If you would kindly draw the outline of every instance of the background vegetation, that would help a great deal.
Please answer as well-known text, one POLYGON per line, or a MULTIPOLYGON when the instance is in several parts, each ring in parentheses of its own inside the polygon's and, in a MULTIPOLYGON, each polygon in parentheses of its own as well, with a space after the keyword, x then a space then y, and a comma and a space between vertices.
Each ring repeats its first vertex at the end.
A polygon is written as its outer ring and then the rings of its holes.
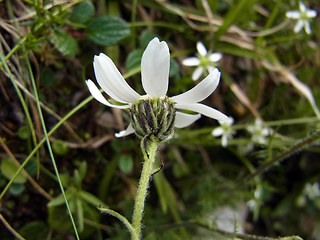
MULTIPOLYGON (((210 51, 223 53, 223 57, 218 66, 222 74, 219 86, 205 103, 233 117, 235 121, 233 128, 236 132, 226 148, 221 147, 221 139, 212 136, 211 132, 220 123, 204 117, 188 128, 176 131, 176 137, 161 147, 158 158, 165 164, 163 170, 155 175, 151 184, 144 216, 144 239, 251 239, 249 234, 272 237, 297 235, 305 239, 320 239, 320 191, 318 183, 320 179, 319 142, 320 115, 317 107, 320 103, 320 52, 319 48, 320 26, 318 17, 311 20, 312 34, 294 33, 295 20, 286 18, 285 12, 299 8, 298 0, 201 0, 197 1, 101 0, 92 1, 72 0, 0 0, 0 70, 0 146, 0 184, 1 188, 0 203, 0 239, 76 239, 78 233, 81 239, 128 239, 129 235, 124 226, 111 216, 101 215, 96 207, 101 204, 117 211, 131 219, 133 203, 141 167, 141 156, 138 137, 132 136, 115 140, 114 134, 126 127, 129 118, 126 112, 108 108, 92 99, 84 81, 89 78, 95 79, 92 64, 94 55, 104 52, 114 61, 130 84, 141 93, 140 70, 140 58, 148 42, 155 36, 169 44, 171 55, 169 97, 184 92, 196 84, 191 78, 194 68, 182 66, 182 59, 196 55, 196 42, 201 41, 210 51), (247 129, 257 118, 262 119, 270 134, 265 145, 254 143, 247 129), (223 221, 231 221, 232 229, 221 227, 223 221), (224 212, 231 212, 231 218, 225 219, 224 212)), ((304 5, 319 12, 319 1, 309 0, 304 5)))

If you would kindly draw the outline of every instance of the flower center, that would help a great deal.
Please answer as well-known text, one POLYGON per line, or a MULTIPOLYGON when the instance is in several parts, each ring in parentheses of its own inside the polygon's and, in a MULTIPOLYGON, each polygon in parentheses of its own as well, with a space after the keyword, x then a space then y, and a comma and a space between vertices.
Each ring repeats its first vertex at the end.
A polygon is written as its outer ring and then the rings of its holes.
POLYGON ((137 136, 141 138, 147 137, 152 135, 161 142, 170 139, 173 135, 174 131, 175 111, 174 104, 167 96, 162 98, 150 98, 142 99, 132 105, 130 109, 130 116, 132 125, 135 130, 137 136))
POLYGON ((210 65, 210 61, 208 57, 209 56, 202 56, 198 59, 200 59, 200 65, 204 67, 206 67, 210 65))
POLYGON ((301 16, 301 19, 304 20, 309 20, 309 18, 307 14, 307 12, 303 11, 300 12, 301 16))

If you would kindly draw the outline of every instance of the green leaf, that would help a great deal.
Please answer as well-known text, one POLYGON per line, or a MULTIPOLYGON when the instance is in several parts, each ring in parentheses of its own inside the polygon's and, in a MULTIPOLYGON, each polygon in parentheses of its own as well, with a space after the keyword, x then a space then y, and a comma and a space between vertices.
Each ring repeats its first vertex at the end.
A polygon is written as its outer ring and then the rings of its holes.
POLYGON ((155 186, 157 190, 163 212, 166 213, 168 209, 169 210, 171 214, 176 221, 180 221, 180 218, 178 210, 179 209, 177 200, 175 196, 176 195, 173 188, 172 187, 165 176, 164 175, 161 171, 156 174, 155 174, 153 178, 155 186))
POLYGON ((15 195, 16 196, 20 195, 24 190, 25 188, 23 184, 17 183, 13 183, 10 188, 9 190, 11 194, 15 195))
POLYGON ((119 161, 119 167, 121 171, 125 173, 129 173, 132 170, 133 166, 133 160, 131 156, 129 155, 124 154, 120 156, 119 161))
POLYGON ((77 211, 77 215, 79 230, 79 232, 82 232, 84 229, 84 211, 81 200, 82 199, 78 198, 76 200, 77 209, 76 207, 77 211))
POLYGON ((81 180, 84 179, 85 176, 87 171, 87 163, 84 161, 79 164, 79 168, 78 169, 81 180))
POLYGON ((263 59, 263 56, 262 56, 257 52, 242 48, 239 48, 239 47, 232 44, 221 42, 218 45, 217 43, 217 47, 221 52, 240 57, 252 59, 263 59))
POLYGON ((150 41, 155 37, 157 36, 152 32, 148 30, 144 30, 141 34, 139 40, 140 47, 143 49, 145 49, 150 41))
POLYGON ((89 23, 87 28, 88 38, 95 43, 106 46, 113 45, 117 43, 121 40, 128 36, 130 34, 130 30, 127 23, 123 20, 117 17, 113 16, 104 16, 97 18, 92 21, 89 23))
POLYGON ((104 204, 102 205, 106 206, 100 199, 96 197, 92 194, 88 192, 81 190, 79 193, 79 194, 84 201, 94 206, 95 207, 96 207, 100 204, 104 204))
POLYGON ((47 205, 49 207, 54 207, 59 206, 65 203, 65 202, 64 198, 62 194, 59 195, 59 196, 51 200, 47 205))
MULTIPOLYGON (((118 158, 116 157, 109 162, 108 163, 103 171, 105 173, 100 180, 98 191, 98 194, 99 198, 104 200, 107 197, 109 189, 115 174, 118 164, 118 158)), ((112 141, 111 146, 114 142, 116 141, 112 141)))
POLYGON ((171 59, 170 62, 170 67, 169 76, 174 78, 175 79, 179 79, 180 77, 179 65, 177 61, 173 59, 171 59))
POLYGON ((223 23, 215 34, 215 38, 218 40, 228 29, 231 25, 236 23, 236 22, 241 18, 239 17, 244 15, 244 12, 248 11, 256 0, 239 0, 236 5, 231 8, 225 17, 223 23))
POLYGON ((79 172, 76 168, 74 171, 74 179, 73 177, 74 181, 74 182, 77 187, 81 187, 82 180, 80 176, 79 172))
POLYGON ((18 131, 18 134, 19 138, 23 139, 24 140, 28 139, 30 137, 31 133, 30 129, 28 125, 23 125, 25 126, 21 126, 18 131))
POLYGON ((84 1, 77 5, 76 6, 73 10, 72 15, 71 13, 70 20, 73 22, 83 24, 87 22, 94 16, 95 8, 92 2, 90 1, 84 1))
POLYGON ((37 172, 37 163, 35 159, 33 158, 32 157, 26 165, 24 169, 28 172, 29 175, 33 177, 36 176, 37 172))
POLYGON ((181 163, 177 162, 175 163, 174 163, 172 168, 174 176, 178 178, 180 178, 184 176, 187 176, 190 172, 188 168, 188 165, 184 163, 181 163))
POLYGON ((53 150, 56 154, 60 155, 64 155, 68 152, 68 148, 65 143, 61 140, 57 140, 53 143, 52 148, 53 146, 53 150))
POLYGON ((56 231, 60 232, 64 232, 69 231, 72 229, 72 225, 69 217, 66 211, 66 207, 65 206, 61 206, 59 207, 49 207, 48 212, 48 222, 51 228, 56 231))
POLYGON ((319 196, 317 197, 313 200, 313 202, 318 209, 320 209, 320 197, 319 196))
POLYGON ((64 186, 68 186, 68 188, 70 184, 71 186, 72 179, 70 175, 68 174, 70 173, 61 173, 60 176, 61 181, 63 185, 64 186))
POLYGON ((25 239, 29 239, 38 240, 46 239, 49 230, 48 227, 44 222, 40 221, 32 221, 34 222, 30 222, 25 225, 18 231, 20 235, 22 235, 25 239))
MULTIPOLYGON (((11 159, 7 158, 2 158, 1 164, 0 168, 3 175, 10 180, 11 180, 19 168, 11 159)), ((25 175, 21 172, 20 172, 14 180, 14 183, 25 183, 27 179, 25 175)))
POLYGON ((40 80, 41 78, 41 83, 46 87, 53 87, 56 81, 56 79, 54 77, 54 73, 52 69, 48 67, 44 67, 41 71, 41 75, 40 80))
POLYGON ((128 56, 126 62, 126 69, 129 71, 134 69, 140 67, 141 63, 142 53, 143 55, 143 50, 139 49, 137 50, 133 50, 128 56))
POLYGON ((77 41, 66 32, 64 30, 60 29, 56 29, 56 30, 51 32, 49 40, 63 55, 72 57, 73 56, 78 52, 78 46, 77 41))
POLYGON ((160 203, 163 213, 167 213, 168 205, 166 197, 166 190, 164 184, 165 183, 161 181, 162 175, 161 177, 157 176, 160 172, 154 175, 154 183, 156 187, 157 193, 158 191, 158 195, 160 202, 160 203))

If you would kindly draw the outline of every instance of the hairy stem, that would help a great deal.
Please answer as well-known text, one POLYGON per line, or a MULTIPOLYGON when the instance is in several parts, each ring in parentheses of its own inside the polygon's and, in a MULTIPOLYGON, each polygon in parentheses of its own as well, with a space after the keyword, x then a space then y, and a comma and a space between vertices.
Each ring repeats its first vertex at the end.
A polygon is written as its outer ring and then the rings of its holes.
POLYGON ((100 205, 98 208, 102 213, 105 213, 117 218, 118 219, 126 226, 129 231, 131 235, 131 239, 134 240, 139 240, 138 237, 138 236, 135 230, 126 218, 120 214, 110 209, 104 208, 103 209, 100 205))
POLYGON ((146 196, 147 196, 147 192, 149 185, 150 179, 153 173, 153 164, 158 146, 158 142, 153 138, 148 136, 142 139, 140 147, 143 154, 144 160, 143 167, 140 178, 136 197, 132 221, 132 225, 138 235, 139 239, 141 239, 142 217, 144 209, 146 196))

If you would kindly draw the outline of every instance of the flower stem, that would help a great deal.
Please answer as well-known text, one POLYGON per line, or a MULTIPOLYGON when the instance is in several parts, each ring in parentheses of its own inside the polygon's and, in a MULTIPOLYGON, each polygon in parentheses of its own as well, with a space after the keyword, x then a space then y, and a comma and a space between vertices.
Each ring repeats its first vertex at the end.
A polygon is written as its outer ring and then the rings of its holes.
POLYGON ((271 160, 260 166, 256 171, 245 178, 245 182, 251 180, 260 174, 268 169, 275 164, 285 159, 291 155, 312 144, 320 139, 320 131, 315 130, 312 134, 306 138, 301 141, 300 141, 278 155, 271 160))
POLYGON ((136 196, 134 209, 132 221, 132 225, 138 235, 139 239, 141 239, 141 230, 142 226, 141 225, 145 202, 149 185, 150 179, 153 173, 153 164, 155 157, 158 145, 158 141, 151 137, 147 136, 142 139, 140 146, 143 154, 144 160, 143 167, 140 178, 136 196))
POLYGON ((120 214, 110 209, 104 208, 103 209, 100 205, 98 208, 99 211, 100 209, 101 213, 105 213, 117 218, 118 219, 126 226, 129 231, 131 235, 131 239, 134 240, 139 240, 137 234, 135 230, 126 218, 120 214))

